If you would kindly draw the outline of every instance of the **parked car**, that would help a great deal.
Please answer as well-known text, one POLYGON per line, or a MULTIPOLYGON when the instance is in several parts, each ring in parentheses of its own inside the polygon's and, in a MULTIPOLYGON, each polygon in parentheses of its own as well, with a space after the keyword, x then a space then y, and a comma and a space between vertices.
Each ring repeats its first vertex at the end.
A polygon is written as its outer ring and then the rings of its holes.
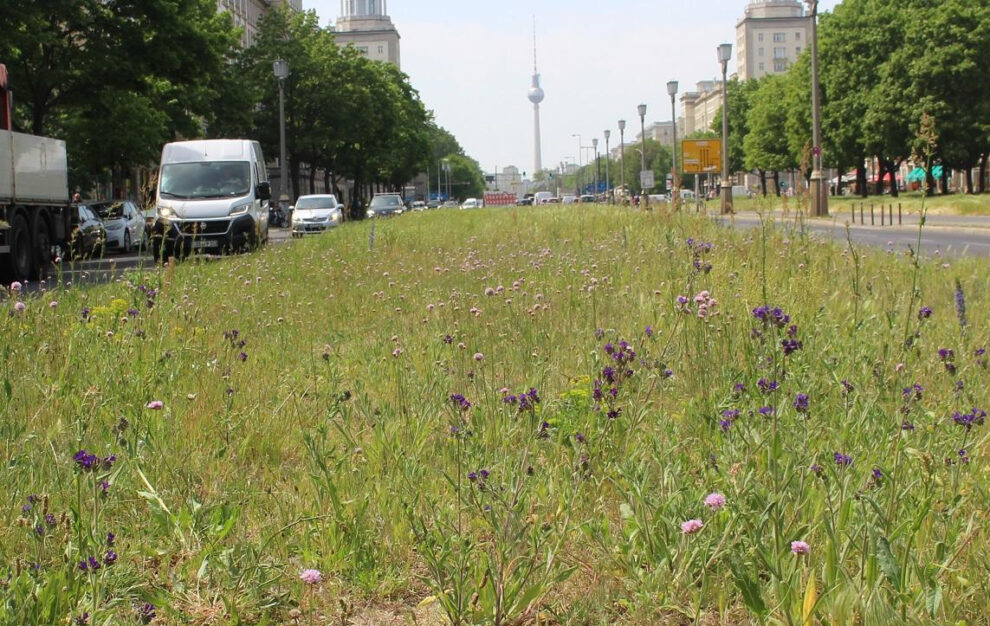
POLYGON ((463 209, 481 208, 483 206, 480 200, 473 198, 468 198, 461 204, 460 208, 463 209))
POLYGON ((586 194, 581 196, 580 197, 580 203, 594 203, 595 201, 595 196, 593 195, 586 194))
POLYGON ((292 209, 292 220, 291 225, 293 237, 301 237, 308 233, 318 233, 337 226, 343 221, 343 208, 333 194, 300 195, 292 209))
POLYGON ((128 252, 136 248, 144 248, 147 242, 145 219, 133 201, 126 200, 120 201, 105 201, 89 203, 88 207, 97 214, 103 223, 106 233, 106 247, 128 252))
POLYGON ((369 218, 401 215, 405 209, 402 198, 399 194, 380 193, 373 196, 372 200, 366 213, 369 218))
POLYGON ((438 200, 429 200, 427 203, 427 208, 430 209, 436 209, 440 207, 440 201, 438 200))
POLYGON ((105 249, 107 233, 102 221, 94 211, 85 203, 75 205, 75 212, 72 218, 72 229, 69 240, 69 254, 71 258, 87 258, 101 256, 105 249))
POLYGON ((457 202, 454 200, 448 200, 443 203, 442 207, 445 208, 457 208, 458 206, 457 202))
POLYGON ((517 200, 516 205, 519 206, 530 206, 534 204, 534 198, 531 196, 525 197, 517 200))
POLYGON ((426 210, 427 206, 426 202, 422 201, 414 201, 411 205, 411 210, 416 211, 422 211, 426 210))
POLYGON ((564 195, 562 198, 562 203, 565 204, 572 204, 577 203, 577 197, 573 195, 564 195))

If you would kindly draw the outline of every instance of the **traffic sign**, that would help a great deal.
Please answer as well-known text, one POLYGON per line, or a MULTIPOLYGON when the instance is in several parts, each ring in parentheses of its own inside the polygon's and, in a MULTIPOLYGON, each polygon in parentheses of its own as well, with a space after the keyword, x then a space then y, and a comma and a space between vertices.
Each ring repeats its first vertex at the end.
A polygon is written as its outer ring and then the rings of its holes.
POLYGON ((706 140, 682 140, 682 169, 684 173, 699 173, 718 172, 720 169, 721 139, 710 139, 706 140))
POLYGON ((640 181, 642 189, 649 189, 653 187, 655 183, 654 180, 654 172, 651 170, 642 170, 640 173, 640 181))

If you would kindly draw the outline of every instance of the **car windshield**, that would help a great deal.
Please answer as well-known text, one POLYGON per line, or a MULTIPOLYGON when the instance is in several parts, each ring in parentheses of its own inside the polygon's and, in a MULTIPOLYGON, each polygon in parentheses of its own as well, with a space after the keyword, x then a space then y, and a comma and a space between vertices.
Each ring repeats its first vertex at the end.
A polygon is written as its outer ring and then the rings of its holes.
POLYGON ((329 209, 335 208, 337 204, 336 200, 334 196, 321 196, 317 197, 302 197, 298 199, 295 205, 295 210, 329 209))
POLYGON ((378 195, 373 197, 369 208, 393 208, 400 207, 402 204, 401 199, 397 196, 392 196, 378 195))
POLYGON ((251 189, 251 179, 250 164, 246 161, 235 161, 231 162, 203 162, 166 164, 162 166, 160 192, 163 197, 186 199, 195 199, 237 197, 247 195, 251 189))
POLYGON ((92 205, 92 209, 97 213, 100 218, 104 220, 113 219, 118 219, 123 217, 124 204, 120 202, 113 203, 101 204, 92 205))

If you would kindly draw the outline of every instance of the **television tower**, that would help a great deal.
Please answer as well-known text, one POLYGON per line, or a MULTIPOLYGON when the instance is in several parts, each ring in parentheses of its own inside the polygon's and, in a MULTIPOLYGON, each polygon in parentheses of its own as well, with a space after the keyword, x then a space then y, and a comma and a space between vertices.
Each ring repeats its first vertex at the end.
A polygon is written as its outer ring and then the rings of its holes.
POLYGON ((534 55, 534 72, 532 78, 532 83, 528 93, 528 100, 534 104, 534 163, 533 176, 538 172, 542 170, 541 147, 540 120, 540 104, 543 100, 545 95, 543 90, 540 86, 540 75, 537 70, 536 47, 536 34, 535 15, 533 21, 534 55))

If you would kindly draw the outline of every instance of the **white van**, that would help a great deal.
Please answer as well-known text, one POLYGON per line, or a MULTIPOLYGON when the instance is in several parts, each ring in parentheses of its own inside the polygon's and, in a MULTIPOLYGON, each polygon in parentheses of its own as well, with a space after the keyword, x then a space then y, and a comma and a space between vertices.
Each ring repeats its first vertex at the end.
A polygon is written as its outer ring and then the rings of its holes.
POLYGON ((261 147, 258 141, 213 139, 167 143, 163 148, 157 188, 157 217, 152 234, 152 247, 155 258, 163 261, 174 256, 182 257, 194 251, 218 253, 249 249, 262 245, 268 240, 268 219, 271 191, 261 147))

